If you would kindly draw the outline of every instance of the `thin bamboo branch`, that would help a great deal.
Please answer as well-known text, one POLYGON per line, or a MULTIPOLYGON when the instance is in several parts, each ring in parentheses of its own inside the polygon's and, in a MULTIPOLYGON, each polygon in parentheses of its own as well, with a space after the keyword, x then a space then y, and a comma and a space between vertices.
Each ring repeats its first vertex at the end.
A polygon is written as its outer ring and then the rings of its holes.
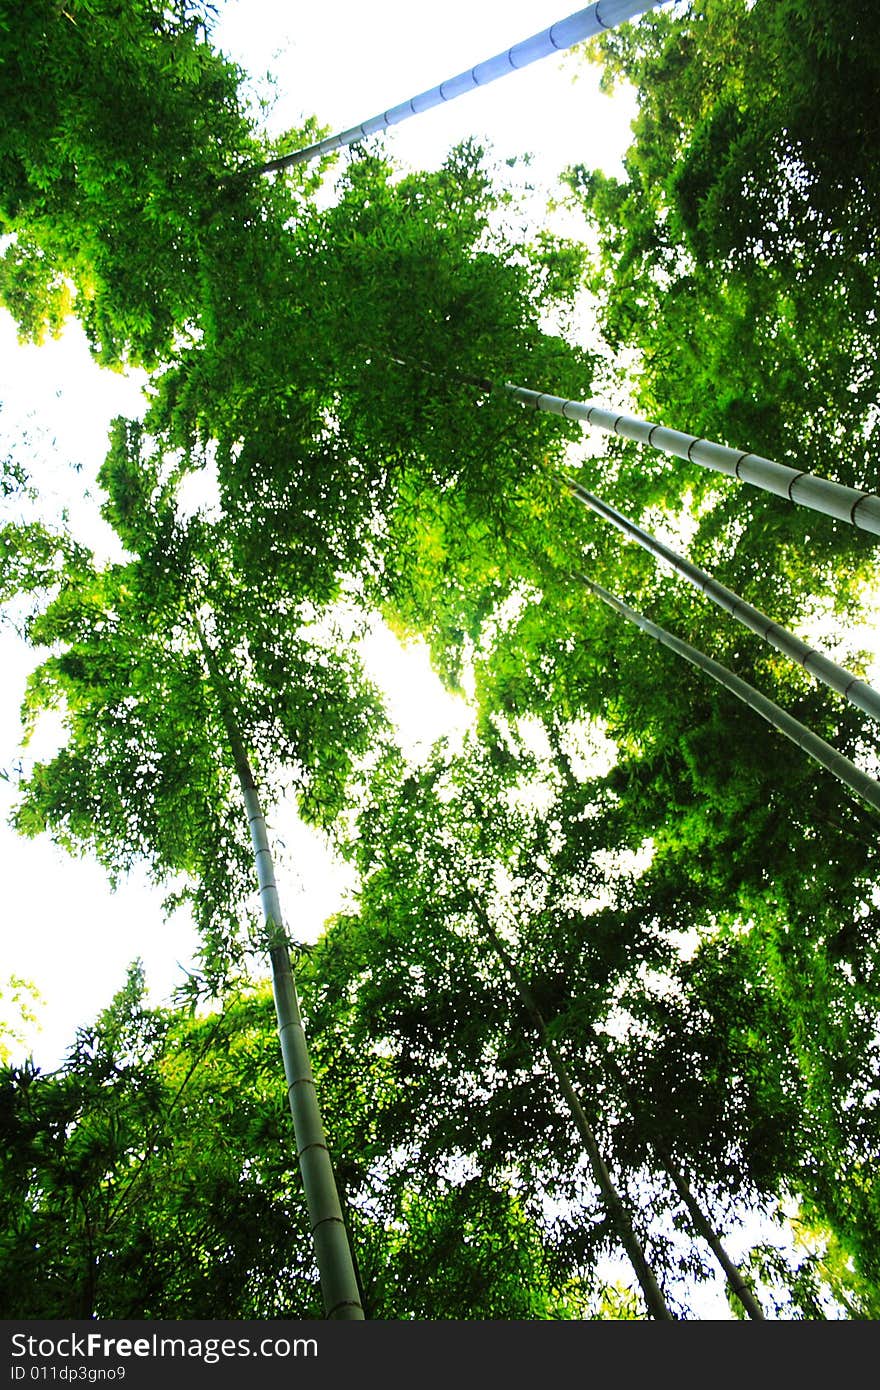
POLYGON ((165 1131, 174 1110, 182 1097, 184 1091, 201 1062, 205 1059, 217 1040, 225 1022, 222 1014, 210 1031, 204 1043, 189 1067, 182 1081, 175 1091, 158 1124, 154 1127, 144 1145, 144 1152, 134 1171, 112 1204, 104 1223, 103 1233, 106 1235, 112 1228, 119 1215, 130 1201, 133 1187, 143 1175, 150 1160, 157 1151, 156 1141, 165 1131))
POLYGON ((525 67, 538 60, 595 36, 657 6, 664 0, 600 0, 523 41, 437 85, 350 128, 288 155, 271 160, 243 172, 254 175, 276 172, 308 161, 365 139, 403 121, 525 67))
POLYGON ((590 403, 569 400, 506 382, 503 389, 520 402, 537 410, 553 413, 649 446, 657 451, 670 454, 738 479, 845 522, 875 535, 880 535, 880 497, 877 493, 851 488, 808 472, 794 469, 748 451, 744 452, 590 403))
POLYGON ((875 809, 880 811, 880 784, 862 771, 847 758, 772 701, 725 667, 689 644, 638 613, 587 576, 581 574, 581 579, 593 593, 615 611, 704 672, 735 695, 875 809))
POLYGON ((676 552, 614 508, 591 493, 573 478, 565 476, 564 481, 575 497, 614 525, 648 551, 671 564, 675 570, 719 606, 809 673, 875 719, 880 720, 880 694, 866 682, 817 651, 709 575, 689 560, 676 552))

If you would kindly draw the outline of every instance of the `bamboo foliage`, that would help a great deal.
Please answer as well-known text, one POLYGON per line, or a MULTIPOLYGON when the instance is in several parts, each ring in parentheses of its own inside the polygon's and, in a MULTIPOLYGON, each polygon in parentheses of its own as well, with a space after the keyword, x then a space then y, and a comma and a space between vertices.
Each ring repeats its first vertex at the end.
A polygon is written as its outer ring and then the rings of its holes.
MULTIPOLYGON (((56 312, 54 274, 76 265, 85 285, 100 281, 105 285, 95 303, 87 293, 78 296, 81 307, 89 303, 93 348, 109 361, 163 362, 181 338, 199 340, 197 348, 177 353, 151 416, 177 452, 195 440, 208 452, 216 443, 224 511, 221 527, 232 532, 239 526, 234 561, 275 577, 276 628, 288 628, 297 602, 319 607, 353 586, 347 582, 362 577, 359 593, 368 592, 364 572, 387 561, 382 597, 392 610, 398 594, 417 590, 414 627, 436 623, 432 631, 444 631, 434 617, 443 604, 442 620, 453 631, 451 590, 467 620, 454 629, 453 656, 505 596, 497 576, 475 565, 472 574, 462 556, 490 550, 489 539, 505 532, 508 514, 495 514, 509 478, 524 473, 517 443, 491 455, 483 418, 456 433, 457 420, 445 435, 425 411, 425 430, 404 427, 396 437, 386 428, 398 399, 393 391, 384 396, 378 385, 379 373, 359 374, 350 370, 353 345, 361 338, 392 337, 397 321, 402 332, 401 353, 411 350, 414 336, 407 336, 410 323, 419 331, 425 322, 445 327, 434 342, 439 360, 454 360, 460 344, 468 344, 462 365, 478 371, 492 355, 515 373, 517 354, 507 344, 524 344, 523 327, 532 320, 501 312, 509 282, 499 277, 495 305, 488 263, 476 255, 479 237, 468 241, 455 205, 441 201, 446 195, 441 183, 432 192, 419 217, 394 223, 390 196, 387 202, 365 185, 347 208, 325 224, 294 216, 293 191, 281 182, 259 186, 244 186, 248 175, 284 170, 377 133, 654 7, 660 0, 602 0, 496 56, 328 140, 260 165, 224 73, 204 63, 237 120, 217 125, 221 102, 206 105, 208 86, 193 85, 192 99, 154 108, 145 96, 162 90, 161 73, 200 68, 201 55, 190 46, 158 44, 159 63, 136 68, 137 83, 133 87, 131 63, 117 60, 131 57, 118 46, 106 15, 98 21, 91 104, 67 78, 77 67, 64 44, 55 44, 56 30, 73 32, 81 42, 75 17, 47 6, 45 32, 35 35, 21 6, 22 21, 14 26, 57 56, 26 90, 23 114, 13 110, 9 158, 5 161, 22 188, 11 188, 24 210, 9 225, 19 249, 27 249, 28 221, 41 233, 31 247, 32 260, 16 261, 19 289, 28 274, 41 267, 37 300, 56 312), (182 201, 171 202, 167 218, 143 218, 146 205, 164 208, 166 187, 189 188, 188 169, 204 168, 207 193, 200 186, 182 201), (431 227, 441 205, 457 237, 436 247, 436 259, 428 257, 420 228, 431 227), (215 217, 209 202, 225 172, 233 166, 245 176, 228 198, 228 217, 215 217), (400 528, 381 555, 359 541, 374 521, 373 531, 382 532, 396 504, 400 528), (139 139, 134 140, 136 159, 126 145, 135 121, 126 121, 143 97, 152 144, 148 141, 142 160, 139 139), (351 508, 333 505, 344 494, 346 503, 351 499, 337 481, 348 464, 365 459, 351 508), (109 113, 108 122, 123 138, 107 159, 100 140, 89 138, 101 123, 89 116, 109 113), (338 454, 321 467, 326 421, 339 404, 338 454), (446 471, 433 472, 434 453, 421 472, 405 467, 408 459, 420 459, 425 441, 434 432, 432 446, 446 471), (116 200, 116 189, 147 187, 148 196, 138 196, 128 214, 116 200), (96 181, 90 192, 89 164, 106 166, 113 177, 96 181), (461 262, 462 273, 434 276, 433 267, 461 262), (383 490, 386 475, 404 478, 400 492, 383 490), (410 551, 396 545, 413 516, 410 551), (360 318, 339 317, 339 303, 356 305, 360 318), (446 543, 457 527, 465 542, 456 553, 446 543), (173 131, 184 148, 197 151, 181 165, 173 131), (421 506, 443 492, 437 517, 421 506), (368 213, 349 239, 352 211, 368 213), (294 397, 308 398, 308 411, 289 408, 294 397), (190 108, 205 115, 204 131, 190 119, 190 108), (108 80, 115 65, 126 80, 114 86, 108 80), (447 468, 447 458, 458 454, 467 466, 447 468), (48 165, 35 161, 35 152, 50 151, 48 165), (396 258, 385 254, 399 232, 396 258), (420 284, 429 284, 433 294, 419 298, 420 284), (119 229, 128 228, 132 246, 127 247, 119 229), (488 517, 491 527, 467 527, 488 517), (115 248, 107 274, 106 248, 115 248), (174 254, 158 255, 157 248, 174 247, 174 254), (418 221, 418 235, 410 235, 411 222, 418 221), (43 119, 43 110, 65 118, 43 119), (357 378, 351 391, 344 390, 349 378, 357 378), (476 323, 485 336, 468 331, 476 323), (413 267, 412 278, 398 267, 413 267), (494 466, 500 457, 509 471, 494 466), (104 267, 100 277, 88 267, 104 267), (203 161, 210 145, 214 158, 203 161), (300 227, 302 239, 290 241, 300 227)), ((218 757, 214 712, 208 711, 210 738, 200 738, 188 761, 176 758, 189 727, 203 715, 200 699, 203 673, 197 668, 191 683, 188 668, 150 685, 151 636, 163 627, 165 612, 157 601, 150 623, 118 623, 123 603, 122 575, 83 580, 81 592, 67 584, 62 606, 43 629, 48 644, 69 641, 69 647, 34 687, 34 702, 50 707, 50 695, 72 691, 72 725, 78 740, 60 774, 41 769, 21 823, 37 833, 54 817, 68 843, 87 842, 89 835, 108 859, 121 863, 150 840, 151 826, 158 825, 156 864, 193 873, 195 867, 211 866, 220 836, 230 820, 239 834, 234 849, 241 878, 228 883, 250 882, 249 851, 234 792, 229 820, 208 813, 221 798, 207 774, 201 787, 191 770, 218 767, 225 773, 228 758, 218 757), (93 732, 102 723, 116 762, 94 759, 89 764, 85 754, 100 746, 93 732), (140 725, 131 716, 141 688, 150 686, 140 725), (192 851, 194 825, 204 830, 198 856, 192 851), (164 780, 162 806, 153 790, 159 773, 164 780), (168 700, 168 688, 188 697, 177 704, 168 700), (150 757, 140 757, 138 747, 149 743, 150 757), (136 770, 126 780, 111 774, 136 770)), ((249 825, 273 979, 279 1036, 327 1317, 360 1320, 364 1315, 313 1080, 263 811, 245 743, 253 755, 272 745, 268 735, 262 745, 251 729, 241 734, 234 715, 234 702, 224 697, 222 682, 212 670, 228 741, 249 825)), ((536 411, 549 411, 736 478, 853 526, 880 535, 880 496, 593 404, 531 391, 509 382, 502 388, 460 375, 536 411)), ((671 561, 686 579, 789 657, 874 718, 880 713, 880 695, 853 675, 832 663, 578 485, 566 480, 577 497, 660 557, 671 561)), ((557 725, 584 706, 615 669, 616 654, 603 670, 599 653, 586 679, 566 683, 566 671, 557 679, 568 652, 550 651, 553 604, 548 598, 533 625, 531 646, 512 644, 499 660, 496 690, 506 686, 506 700, 481 712, 492 714, 517 710, 519 701, 543 699, 557 725), (520 692, 540 660, 553 671, 541 687, 520 692), (553 700, 557 691, 576 698, 553 700), (524 678, 513 664, 521 659, 524 678), (509 655, 510 671, 500 669, 509 655)), ((585 581, 601 601, 716 680, 877 810, 880 809, 880 785, 740 678, 664 629, 657 627, 593 581, 585 581)), ((563 1093, 613 1225, 633 1262, 650 1311, 657 1318, 670 1318, 665 1302, 626 1215, 591 1127, 543 1018, 554 1015, 512 975, 563 1093)), ((163 547, 170 528, 144 526, 145 506, 135 486, 119 489, 117 515, 137 542, 139 528, 162 562, 145 571, 133 608, 148 596, 152 605, 185 551, 163 547)), ((273 679, 266 686, 268 695, 291 701, 307 659, 272 641, 274 631, 253 644, 273 679)), ((721 1246, 703 1218, 685 1177, 664 1158, 668 1172, 697 1229, 721 1246)), ((654 774, 657 764, 644 763, 652 804, 644 811, 637 805, 638 788, 623 809, 646 821, 668 785, 654 774)), ((817 850, 835 866, 821 884, 848 892, 850 860, 836 860, 822 841, 817 850)), ((340 799, 341 779, 334 775, 334 759, 323 781, 315 777, 328 818, 340 799)), ((549 423, 528 416, 503 422, 506 433, 552 434, 549 423)), ((679 712, 663 710, 662 688, 649 712, 669 730, 683 727, 679 712)), ((848 941, 834 938, 820 960, 828 966, 832 946, 861 970, 864 964, 848 941)), ((537 444, 526 462, 542 488, 546 456, 537 444)), ((53 571, 38 546, 32 549, 24 569, 53 571)), ((329 680, 325 689, 319 682, 311 692, 323 709, 335 707, 329 680)), ((260 614, 261 605, 249 602, 245 587, 235 598, 242 615, 260 614)), ((343 741, 323 729, 315 741, 335 754, 343 741)), ((653 122, 660 129, 674 128, 677 141, 687 155, 682 122, 653 122)), ((693 44, 680 77, 700 88, 694 77, 693 44)), ((848 251, 848 267, 868 267, 866 254, 848 251)), ((781 834, 805 821, 795 807, 781 834)), ((531 555, 530 533, 517 533, 519 546, 531 555)), ((344 729, 345 751, 356 748, 351 727, 344 729)), ((729 802, 729 822, 734 823, 739 804, 733 793, 729 802)), ((637 224, 641 240, 654 251, 657 243, 637 224)), ((700 220, 717 227, 710 202, 700 220)), ((700 168, 683 166, 692 186, 700 168)), ((705 835, 706 855, 721 841, 705 835)), ((445 1013, 440 1021, 447 1034, 456 1032, 445 1013)), ((286 711, 287 727, 295 728, 296 710, 286 711)), ((671 820, 677 813, 671 796, 665 809, 671 820)), ((725 434, 726 426, 705 425, 712 433, 725 434)), ((511 590, 520 576, 509 565, 511 590)), ((178 618, 178 597, 166 599, 178 618)), ((762 749, 744 749, 743 763, 762 749)), ((626 942, 627 965, 633 960, 632 942, 626 942)), ((564 634, 569 647, 576 648, 574 633, 564 634)), ((691 391, 698 395, 705 385, 701 377, 691 391)), ((699 131, 708 130, 701 105, 699 131)), ((35 315, 41 304, 28 302, 28 312, 35 315)), ((149 478, 144 479, 144 496, 150 498, 149 478)), ((544 513, 537 507, 533 514, 542 525, 544 513)), ((500 559, 498 571, 505 571, 507 557, 500 559)), ((589 659, 590 642, 580 644, 589 659)), ((815 219, 820 229, 832 220, 815 219)), ((864 891, 860 878, 853 894, 864 891)), ((462 879, 459 865, 450 874, 462 879)), ((796 981, 811 981, 806 971, 796 981)))
POLYGON ((612 609, 704 672, 735 695, 875 809, 880 811, 880 785, 842 754, 767 697, 732 672, 685 641, 641 615, 587 576, 580 576, 589 589, 612 609))
MULTIPOLYGON (((719 469, 751 482, 757 480, 736 468, 736 460, 748 459, 767 466, 765 473, 768 489, 880 534, 880 495, 865 493, 750 455, 739 454, 734 450, 593 406, 506 383, 504 389, 524 404, 572 419, 579 419, 693 461, 709 464, 707 450, 712 450, 711 458, 727 460, 732 466, 719 469), (804 487, 818 485, 808 495, 797 492, 793 480, 800 480, 804 487)), ((563 474, 561 479, 576 498, 656 556, 668 562, 686 580, 774 648, 875 720, 880 720, 880 694, 870 684, 808 644, 594 494, 574 478, 563 474)), ((388 360, 433 376, 457 380, 483 392, 498 389, 490 379, 461 374, 441 373, 424 364, 388 355, 388 360)))

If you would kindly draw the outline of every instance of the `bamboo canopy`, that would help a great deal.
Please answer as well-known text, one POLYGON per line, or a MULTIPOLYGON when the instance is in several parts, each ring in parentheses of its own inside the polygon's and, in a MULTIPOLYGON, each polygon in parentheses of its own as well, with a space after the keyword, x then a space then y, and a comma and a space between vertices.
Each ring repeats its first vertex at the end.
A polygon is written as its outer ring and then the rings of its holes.
POLYGON ((775 703, 728 669, 682 639, 649 620, 585 575, 580 575, 581 579, 593 593, 615 611, 704 672, 735 695, 874 808, 880 812, 880 784, 835 749, 775 703))
POLYGON ((314 159, 365 139, 403 121, 525 67, 538 60, 595 36, 657 6, 663 0, 599 0, 480 63, 350 128, 288 155, 271 160, 248 171, 253 174, 276 172, 314 159))
POLYGON ((880 495, 846 486, 805 471, 800 471, 748 451, 741 451, 587 402, 573 401, 506 382, 503 389, 525 405, 585 423, 600 430, 648 445, 657 451, 667 453, 733 477, 880 536, 880 495))
POLYGON ((723 609, 774 647, 873 718, 880 720, 880 694, 867 683, 814 649, 729 589, 608 504, 591 493, 573 478, 567 476, 564 480, 575 497, 633 539, 645 549, 672 564, 676 571, 723 609))

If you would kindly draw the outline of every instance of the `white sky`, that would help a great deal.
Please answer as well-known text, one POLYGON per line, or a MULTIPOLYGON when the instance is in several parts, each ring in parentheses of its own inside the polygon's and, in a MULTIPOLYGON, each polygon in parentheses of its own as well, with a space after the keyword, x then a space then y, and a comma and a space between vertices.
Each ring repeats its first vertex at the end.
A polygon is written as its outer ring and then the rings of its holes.
MULTIPOLYGON (((257 93, 275 99, 269 127, 279 131, 313 113, 334 131, 347 128, 494 55, 574 11, 564 0, 514 0, 476 5, 456 0, 423 11, 401 0, 364 5, 341 0, 296 7, 278 0, 231 0, 223 7, 213 42, 250 73, 257 93)), ((0 940, 0 992, 11 973, 33 980, 43 996, 39 1031, 26 1031, 26 1047, 44 1069, 57 1065, 78 1026, 91 1020, 122 984, 129 961, 142 957, 153 999, 165 999, 183 980, 197 943, 185 917, 163 922, 158 891, 136 873, 112 895, 103 872, 90 860, 72 860, 43 838, 33 842, 14 836, 5 824, 13 799, 11 784, 0 781, 0 870, 4 884, 0 940)), ((384 137, 385 147, 398 159, 415 167, 436 168, 454 143, 473 135, 489 144, 500 159, 531 152, 530 179, 552 179, 568 164, 579 160, 616 173, 634 109, 626 93, 611 99, 598 94, 598 74, 570 54, 549 58, 403 123, 384 137)), ((81 497, 105 455, 108 425, 115 414, 137 415, 141 410, 140 377, 100 371, 91 363, 78 327, 38 348, 17 346, 11 319, 0 310, 0 437, 29 440, 35 482, 71 509, 73 524, 85 538, 101 532, 96 502, 81 497)), ((404 738, 430 740, 466 716, 443 692, 418 647, 404 656, 392 639, 378 638, 377 667, 392 690, 404 738)), ((278 864, 283 906, 294 934, 312 938, 339 902, 342 879, 332 875, 313 841, 303 840, 291 826, 280 826, 285 847, 278 864)), ((0 768, 11 769, 18 754, 20 699, 33 654, 7 630, 0 630, 0 768)))

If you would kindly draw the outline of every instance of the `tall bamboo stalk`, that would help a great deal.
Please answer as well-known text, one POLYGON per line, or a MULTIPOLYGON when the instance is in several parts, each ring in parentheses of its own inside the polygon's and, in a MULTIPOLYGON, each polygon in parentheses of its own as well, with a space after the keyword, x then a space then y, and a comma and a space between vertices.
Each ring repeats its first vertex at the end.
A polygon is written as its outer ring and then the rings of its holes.
POLYGON ((670 563, 680 574, 715 603, 778 650, 871 717, 880 720, 880 694, 867 683, 814 649, 720 583, 690 561, 676 552, 614 508, 591 493, 573 478, 565 477, 565 482, 575 497, 629 536, 645 549, 670 563))
MULTIPOLYGON (((736 1264, 727 1253, 709 1218, 702 1209, 683 1173, 664 1144, 653 1135, 649 1135, 648 1141, 654 1150, 683 1202, 695 1230, 709 1245, 733 1292, 750 1318, 757 1320, 765 1320, 764 1312, 736 1264)), ((633 1114, 643 1113, 643 1108, 633 1095, 632 1090, 614 1059, 605 1049, 600 1048, 600 1065, 610 1071, 617 1081, 633 1114)))
POLYGON ((614 1228, 631 1262, 651 1316, 658 1320, 674 1320, 651 1269, 603 1158, 593 1130, 582 1107, 563 1060, 551 1037, 532 993, 488 919, 483 917, 483 926, 504 968, 519 994, 528 1015, 539 1036, 543 1049, 564 1097, 574 1124, 582 1140, 593 1175, 614 1228))
POLYGON ((699 1204, 684 1176, 669 1152, 653 1137, 650 1141, 680 1196, 696 1231, 708 1244, 727 1279, 731 1290, 741 1303, 748 1317, 755 1320, 765 1320, 765 1314, 739 1268, 727 1253, 717 1233, 699 1204))
POLYGON ((678 637, 638 613, 597 583, 582 574, 581 579, 593 593, 609 606, 638 627, 703 671, 735 695, 874 808, 880 812, 880 784, 861 770, 857 766, 775 703, 725 667, 678 637))
POLYGON ((321 1117, 291 965, 289 951, 266 826, 253 773, 210 648, 199 629, 200 642, 215 689, 249 823, 271 966, 277 1023, 300 1169, 309 1216, 326 1318, 336 1320, 363 1320, 365 1316, 321 1117))
POLYGON ((590 403, 569 400, 506 382, 503 389, 520 402, 539 410, 556 414, 652 447, 657 451, 670 454, 738 479, 880 536, 880 497, 877 493, 851 488, 808 472, 794 469, 748 451, 744 452, 590 403))
POLYGON ((587 402, 579 402, 506 382, 501 386, 487 378, 456 372, 438 372, 428 364, 402 359, 385 352, 386 359, 404 367, 473 387, 482 392, 503 391, 526 406, 589 425, 611 434, 615 434, 745 482, 873 534, 880 535, 880 494, 853 488, 805 471, 800 471, 753 453, 741 451, 587 402))
POLYGON ((245 171, 254 175, 280 171, 363 140, 405 120, 527 66, 540 59, 597 35, 657 6, 664 0, 600 0, 494 56, 431 88, 350 128, 288 155, 271 160, 245 171))

